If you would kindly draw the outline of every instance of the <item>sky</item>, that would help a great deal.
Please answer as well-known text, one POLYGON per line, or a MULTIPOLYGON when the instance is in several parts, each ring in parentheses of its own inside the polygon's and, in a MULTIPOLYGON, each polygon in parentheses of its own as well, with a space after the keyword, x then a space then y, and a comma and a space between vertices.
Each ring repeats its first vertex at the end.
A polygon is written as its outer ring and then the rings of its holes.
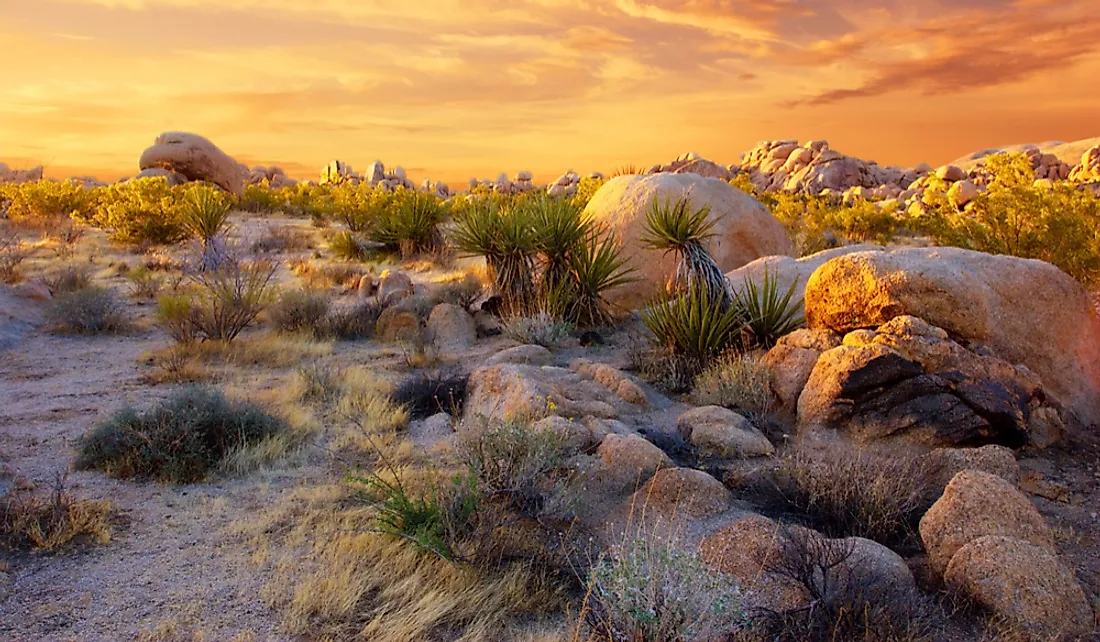
POLYGON ((412 177, 454 182, 529 169, 545 181, 568 170, 605 172, 630 164, 647 167, 692 150, 720 163, 732 163, 759 140, 827 138, 834 149, 886 164, 942 163, 983 148, 1018 143, 1081 139, 1100 135, 1100 0, 457 0, 0 0, 0 160, 15 168, 44 164, 49 176, 94 175, 106 180, 136 173, 139 155, 164 130, 201 133, 244 164, 280 165, 296 178, 317 178, 324 163, 337 158, 361 170, 375 160, 404 167, 412 177))

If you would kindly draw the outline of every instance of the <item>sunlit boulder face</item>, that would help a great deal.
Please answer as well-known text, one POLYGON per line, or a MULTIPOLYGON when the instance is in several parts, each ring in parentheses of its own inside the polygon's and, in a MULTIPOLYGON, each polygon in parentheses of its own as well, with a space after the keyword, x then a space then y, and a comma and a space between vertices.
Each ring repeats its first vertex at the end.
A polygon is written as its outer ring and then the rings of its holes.
POLYGON ((1086 291, 1078 282, 1049 263, 953 248, 899 248, 886 251, 855 252, 827 261, 810 276, 805 292, 805 310, 808 326, 842 333, 876 327, 902 315, 916 316, 966 342, 988 347, 995 355, 1013 364, 1021 364, 1039 375, 1045 387, 1085 425, 1100 425, 1100 320, 1086 291))
POLYGON ((239 163, 207 139, 195 134, 179 132, 167 132, 157 137, 153 146, 143 152, 139 161, 139 170, 158 169, 168 170, 181 174, 191 181, 208 181, 238 196, 242 195, 250 173, 247 167, 239 163))
POLYGON ((723 181, 694 174, 659 173, 650 175, 621 176, 612 179, 599 189, 586 207, 585 214, 606 227, 622 243, 624 255, 635 269, 636 281, 617 288, 608 294, 608 300, 626 309, 637 309, 644 306, 674 276, 678 258, 673 254, 645 247, 642 242, 647 212, 655 199, 663 204, 669 198, 673 203, 683 198, 689 199, 694 209, 710 206, 709 220, 713 222, 712 236, 704 245, 725 273, 762 256, 793 254, 794 246, 785 229, 760 202, 723 181))

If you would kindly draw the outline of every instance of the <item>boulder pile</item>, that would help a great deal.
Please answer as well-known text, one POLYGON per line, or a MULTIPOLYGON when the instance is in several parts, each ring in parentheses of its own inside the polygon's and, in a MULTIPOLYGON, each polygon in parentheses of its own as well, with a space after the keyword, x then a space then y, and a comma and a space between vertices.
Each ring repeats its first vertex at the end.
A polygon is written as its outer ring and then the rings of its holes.
POLYGON ((44 168, 40 165, 26 170, 12 170, 5 163, 0 163, 0 183, 18 183, 33 182, 42 180, 44 168))
POLYGON ((287 187, 293 187, 297 185, 297 181, 287 176, 282 168, 273 165, 269 167, 259 166, 255 166, 250 170, 250 174, 248 180, 248 184, 253 185, 260 185, 266 180, 272 189, 279 189, 287 187))
POLYGON ((812 194, 838 194, 857 187, 870 190, 869 196, 877 198, 895 198, 918 178, 929 172, 927 165, 911 169, 903 169, 895 166, 883 167, 874 162, 846 155, 830 148, 827 141, 817 140, 801 144, 796 140, 762 141, 742 156, 739 173, 746 173, 754 186, 765 191, 782 191, 812 194))
MULTIPOLYGON (((332 160, 321 170, 320 185, 349 183, 354 185, 365 184, 388 191, 392 191, 400 187, 409 190, 415 190, 416 186, 407 176, 405 170, 398 165, 391 171, 387 171, 383 163, 377 159, 361 174, 355 172, 350 165, 338 160, 332 160)), ((436 189, 443 184, 434 184, 436 189)))
POLYGON ((1072 169, 1068 176, 1069 180, 1081 183, 1095 183, 1100 182, 1100 144, 1090 148, 1083 154, 1080 164, 1072 169))

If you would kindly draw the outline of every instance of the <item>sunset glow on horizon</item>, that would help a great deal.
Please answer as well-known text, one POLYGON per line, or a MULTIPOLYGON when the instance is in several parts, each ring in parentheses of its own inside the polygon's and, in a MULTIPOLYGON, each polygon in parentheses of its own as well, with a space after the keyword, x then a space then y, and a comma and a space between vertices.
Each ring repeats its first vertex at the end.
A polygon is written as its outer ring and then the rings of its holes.
POLYGON ((45 164, 48 176, 92 175, 109 180, 136 173, 138 157, 161 131, 198 132, 248 166, 278 164, 295 178, 316 178, 327 161, 340 158, 359 171, 375 160, 404 167, 416 182, 425 177, 451 182, 530 169, 542 181, 568 170, 607 172, 625 164, 647 167, 692 150, 720 163, 733 162, 760 139, 826 139, 839 151, 888 164, 942 163, 984 147, 1100 136, 1100 3, 1095 0, 931 0, 927 2, 834 0, 424 0, 402 3, 373 0, 0 0, 0 48, 6 62, 0 73, 0 161, 14 168, 45 164))

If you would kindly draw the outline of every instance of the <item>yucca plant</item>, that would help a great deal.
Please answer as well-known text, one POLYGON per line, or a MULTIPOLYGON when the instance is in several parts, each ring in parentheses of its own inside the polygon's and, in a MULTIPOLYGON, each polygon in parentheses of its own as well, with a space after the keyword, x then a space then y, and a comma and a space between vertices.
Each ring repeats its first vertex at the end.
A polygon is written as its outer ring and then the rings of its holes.
POLYGON ((572 255, 570 278, 564 281, 567 286, 568 300, 565 308, 567 318, 580 326, 595 326, 610 322, 613 316, 609 304, 604 298, 605 292, 635 280, 633 274, 634 268, 629 266, 629 259, 623 256, 621 245, 612 237, 593 230, 588 234, 579 251, 572 255))
POLYGON ((732 305, 723 309, 709 288, 693 282, 678 296, 663 295, 642 312, 643 320, 658 344, 679 357, 683 357, 703 368, 720 355, 739 343, 745 322, 740 309, 732 305))
POLYGON ((362 261, 366 259, 367 253, 365 248, 351 231, 341 231, 333 235, 329 242, 329 250, 337 257, 345 260, 358 261, 362 261))
POLYGON ((752 279, 746 278, 743 287, 735 292, 735 304, 743 313, 747 327, 751 331, 754 343, 767 349, 775 345, 779 338, 794 331, 804 324, 804 319, 799 311, 801 300, 792 302, 797 286, 797 281, 793 281, 783 294, 775 275, 765 268, 762 284, 758 285, 752 279))
POLYGON ((710 207, 706 205, 692 212, 690 200, 683 198, 673 203, 670 198, 662 202, 655 198, 647 212, 641 241, 643 246, 667 252, 675 252, 680 258, 676 273, 677 282, 686 287, 697 285, 707 290, 707 296, 723 311, 727 310, 733 302, 728 282, 718 265, 703 245, 704 241, 714 235, 712 231, 716 221, 709 221, 710 207))
POLYGON ((197 185, 187 192, 180 209, 183 225, 190 234, 198 239, 201 245, 201 257, 198 268, 201 271, 216 270, 230 258, 222 233, 227 224, 232 205, 224 193, 214 187, 206 185, 197 185))
POLYGON ((498 201, 490 200, 471 207, 456 218, 456 227, 451 238, 459 252, 469 255, 484 257, 493 281, 495 290, 511 307, 522 307, 530 301, 534 293, 535 258, 538 248, 538 233, 528 209, 503 206, 498 201))
POLYGON ((549 290, 559 287, 569 275, 575 256, 582 251, 591 231, 591 223, 582 216, 583 208, 566 199, 554 198, 544 194, 535 200, 526 202, 521 206, 530 211, 534 224, 538 229, 538 247, 542 262, 543 287, 549 290))
POLYGON ((368 232, 370 240, 383 244, 389 251, 398 251, 404 256, 436 248, 441 242, 439 227, 448 212, 442 201, 432 194, 416 191, 402 193, 389 207, 381 209, 375 222, 368 232))

